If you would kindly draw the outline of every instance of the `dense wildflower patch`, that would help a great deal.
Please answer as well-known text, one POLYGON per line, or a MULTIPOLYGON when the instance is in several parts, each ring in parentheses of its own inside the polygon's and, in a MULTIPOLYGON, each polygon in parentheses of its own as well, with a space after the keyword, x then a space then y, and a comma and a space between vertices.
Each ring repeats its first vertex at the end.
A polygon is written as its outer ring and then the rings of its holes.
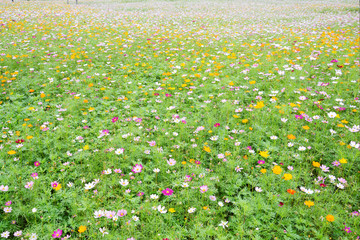
POLYGON ((122 3, 80 2, 78 6, 43 2, 0 3, 0 124, 1 128, 0 151, 0 232, 2 238, 49 239, 283 239, 355 239, 360 235, 359 218, 360 135, 359 22, 358 7, 356 1, 319 2, 279 1, 249 2, 242 1, 180 2, 154 2, 122 3))

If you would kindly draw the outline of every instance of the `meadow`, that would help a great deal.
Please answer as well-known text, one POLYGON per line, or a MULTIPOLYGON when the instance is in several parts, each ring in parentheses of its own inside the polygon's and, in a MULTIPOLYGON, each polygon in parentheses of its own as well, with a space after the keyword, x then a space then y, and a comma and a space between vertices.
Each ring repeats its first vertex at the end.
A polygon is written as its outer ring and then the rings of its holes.
POLYGON ((359 6, 357 1, 349 0, 330 1, 270 0, 247 1, 241 0, 183 1, 79 0, 77 5, 72 1, 8 1, 0 0, 0 79, 1 83, 0 106, 0 239, 45 239, 194 240, 285 239, 360 239, 360 68, 359 6))

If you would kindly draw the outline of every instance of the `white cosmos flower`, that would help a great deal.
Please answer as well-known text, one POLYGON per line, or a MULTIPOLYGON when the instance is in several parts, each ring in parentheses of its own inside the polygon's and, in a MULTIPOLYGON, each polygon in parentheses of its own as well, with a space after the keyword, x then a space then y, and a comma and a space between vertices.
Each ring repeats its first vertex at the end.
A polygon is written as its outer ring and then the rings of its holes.
POLYGON ((119 183, 123 186, 127 186, 129 183, 129 181, 125 179, 124 181, 124 179, 120 179, 119 183))
POLYGON ((153 199, 158 199, 160 197, 158 196, 159 195, 154 194, 150 195, 150 198, 153 199))
POLYGON ((188 212, 191 213, 195 212, 196 210, 197 209, 192 207, 188 209, 188 212))
POLYGON ((218 136, 213 136, 209 139, 213 141, 214 141, 218 140, 218 136))
POLYGON ((328 115, 328 117, 333 118, 335 118, 337 114, 334 112, 329 112, 328 115))
POLYGON ((300 151, 305 151, 306 149, 306 147, 302 146, 301 146, 297 149, 300 151))
POLYGON ((186 188, 190 186, 189 185, 188 183, 184 183, 183 182, 182 187, 186 188))
POLYGON ((227 223, 228 225, 228 221, 220 221, 222 222, 218 225, 224 228, 225 230, 225 227, 228 227, 227 223))
POLYGON ((116 150, 115 153, 116 154, 118 155, 123 154, 124 150, 123 148, 120 148, 116 150))

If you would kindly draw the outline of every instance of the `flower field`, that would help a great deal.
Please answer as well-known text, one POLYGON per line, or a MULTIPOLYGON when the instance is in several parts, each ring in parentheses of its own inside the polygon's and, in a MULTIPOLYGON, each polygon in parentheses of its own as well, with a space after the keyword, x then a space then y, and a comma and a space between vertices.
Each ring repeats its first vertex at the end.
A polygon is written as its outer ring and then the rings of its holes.
POLYGON ((56 1, 19 1, 14 3, 2 0, 0 4, 0 130, 0 239, 74 239, 165 240, 312 239, 360 239, 360 65, 359 2, 350 0, 326 1, 271 0, 267 1, 129 1, 79 0, 79 4, 56 1))

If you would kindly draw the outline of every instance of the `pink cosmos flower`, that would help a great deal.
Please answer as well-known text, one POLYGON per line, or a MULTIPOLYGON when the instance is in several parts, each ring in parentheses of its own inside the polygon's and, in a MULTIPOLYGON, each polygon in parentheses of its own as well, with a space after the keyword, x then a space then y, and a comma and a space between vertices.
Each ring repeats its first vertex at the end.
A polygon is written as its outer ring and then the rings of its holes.
POLYGON ((37 167, 40 166, 40 162, 38 161, 37 161, 33 164, 37 167))
POLYGON ((220 125, 220 123, 216 123, 215 125, 214 123, 214 127, 219 127, 220 125))
POLYGON ((10 206, 12 203, 12 201, 9 201, 5 203, 6 206, 10 206))
POLYGON ((265 161, 264 160, 260 160, 256 163, 261 164, 265 164, 265 161))
POLYGON ((38 173, 34 172, 36 173, 32 173, 31 176, 32 177, 35 179, 38 179, 38 173))
POLYGON ((141 164, 137 164, 133 167, 132 171, 135 173, 140 173, 142 171, 143 167, 141 164))
POLYGON ((116 214, 116 212, 114 211, 105 211, 105 217, 109 218, 107 219, 112 219, 116 214))
POLYGON ((120 209, 122 210, 118 210, 117 215, 120 217, 124 217, 127 213, 128 212, 124 209, 120 209))
POLYGON ((114 123, 118 121, 118 117, 114 117, 114 119, 113 117, 111 121, 114 123))
POLYGON ((173 194, 173 190, 169 188, 167 188, 163 190, 162 193, 167 196, 171 196, 173 194))
POLYGON ((207 192, 208 190, 208 186, 204 185, 202 186, 200 186, 200 192, 203 193, 207 192))
POLYGON ((34 182, 32 181, 28 182, 27 181, 27 185, 26 183, 25 188, 26 188, 31 190, 33 188, 34 182))
POLYGON ((185 182, 190 182, 192 179, 193 178, 189 175, 186 175, 185 178, 185 182))
POLYGON ((135 122, 140 123, 142 122, 142 118, 138 118, 134 120, 135 122))

